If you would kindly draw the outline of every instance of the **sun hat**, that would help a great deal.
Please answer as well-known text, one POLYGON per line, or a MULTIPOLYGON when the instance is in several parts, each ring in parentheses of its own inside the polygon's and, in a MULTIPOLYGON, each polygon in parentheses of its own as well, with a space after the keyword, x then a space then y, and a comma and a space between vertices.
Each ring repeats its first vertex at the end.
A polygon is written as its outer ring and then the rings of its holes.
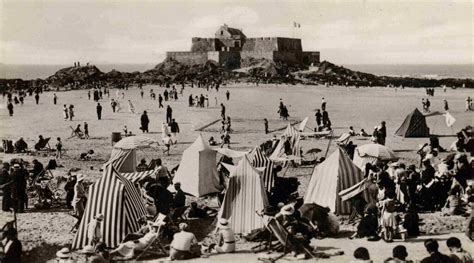
POLYGON ((69 248, 65 247, 60 250, 61 251, 56 252, 56 256, 61 259, 66 259, 70 258, 71 255, 70 252, 69 248))
POLYGON ((288 204, 290 205, 286 205, 281 208, 280 213, 284 215, 290 215, 294 214, 295 210, 296 209, 292 206, 294 205, 288 204))
POLYGON ((220 218, 219 221, 219 228, 222 229, 229 229, 229 225, 227 224, 229 224, 228 220, 224 218, 220 218))
POLYGON ((93 246, 91 245, 88 245, 84 246, 84 247, 81 252, 84 254, 91 254, 95 253, 95 250, 93 246))
POLYGON ((146 196, 146 204, 150 206, 153 205, 154 205, 154 199, 152 197, 148 196, 146 196))
POLYGON ((85 177, 83 174, 77 174, 76 176, 76 180, 77 182, 82 181, 86 178, 85 177))
POLYGON ((95 216, 95 219, 99 221, 102 221, 104 219, 104 215, 102 214, 97 214, 99 215, 95 216))

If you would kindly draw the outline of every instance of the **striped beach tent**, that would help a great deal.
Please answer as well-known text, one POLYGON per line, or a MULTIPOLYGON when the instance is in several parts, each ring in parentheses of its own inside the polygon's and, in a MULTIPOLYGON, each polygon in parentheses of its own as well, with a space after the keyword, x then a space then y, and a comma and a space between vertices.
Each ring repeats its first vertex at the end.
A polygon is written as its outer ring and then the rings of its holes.
POLYGON ((340 147, 323 162, 315 167, 304 198, 304 203, 315 203, 322 206, 328 206, 335 214, 348 214, 351 212, 350 203, 342 201, 338 193, 355 185, 363 180, 363 173, 350 159, 340 147))
POLYGON ((396 135, 406 137, 429 137, 429 129, 426 123, 425 117, 416 107, 411 113, 407 115, 404 121, 394 134, 396 135))
POLYGON ((277 146, 269 158, 276 162, 283 162, 285 165, 289 163, 286 161, 290 159, 295 161, 296 163, 301 164, 300 143, 300 133, 294 128, 289 123, 283 134, 281 135, 280 140, 277 146), (290 158, 284 151, 284 145, 286 138, 290 138, 290 143, 292 151, 292 155, 290 158))
POLYGON ((112 151, 110 159, 104 164, 104 167, 108 165, 112 165, 118 172, 125 173, 131 173, 135 172, 135 169, 137 165, 137 161, 136 152, 134 149, 127 149, 113 148, 112 151))
POLYGON ((268 204, 267 196, 264 187, 261 176, 259 171, 253 167, 249 160, 248 156, 244 156, 237 165, 230 175, 228 186, 223 203, 218 214, 218 218, 224 218, 228 220, 230 228, 236 233, 248 233, 255 229, 264 228, 264 220, 255 212, 261 212, 268 204))
POLYGON ((262 178, 266 191, 270 192, 270 191, 274 185, 274 177, 273 173, 274 163, 264 155, 260 148, 261 147, 256 146, 249 157, 253 166, 256 167, 263 167, 265 168, 262 175, 262 178))
POLYGON ((139 192, 135 186, 128 180, 118 173, 112 165, 106 165, 104 171, 103 176, 89 187, 88 199, 80 225, 72 244, 72 249, 79 249, 91 243, 87 236, 87 229, 88 225, 96 215, 100 214, 104 215, 104 219, 101 225, 101 229, 103 240, 108 247, 117 247, 127 234, 132 233, 139 230, 139 226, 138 219, 147 214, 139 192))
POLYGON ((146 171, 139 172, 125 173, 121 173, 122 176, 134 184, 138 183, 139 182, 148 177, 150 177, 154 178, 155 173, 157 173, 157 171, 155 170, 148 170, 146 171))

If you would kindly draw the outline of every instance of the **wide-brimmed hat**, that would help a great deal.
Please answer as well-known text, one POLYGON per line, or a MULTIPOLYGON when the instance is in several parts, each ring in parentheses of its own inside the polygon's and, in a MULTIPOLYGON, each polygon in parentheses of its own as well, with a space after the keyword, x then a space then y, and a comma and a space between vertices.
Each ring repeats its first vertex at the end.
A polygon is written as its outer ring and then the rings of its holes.
POLYGON ((84 247, 81 252, 84 254, 91 254, 95 253, 95 250, 93 246, 91 245, 88 245, 84 246, 84 247))
POLYGON ((99 221, 102 221, 104 219, 104 215, 103 214, 99 214, 95 216, 95 219, 99 221))
POLYGON ((290 204, 288 205, 286 205, 281 208, 280 213, 284 215, 290 215, 294 214, 295 210, 294 206, 290 204))
POLYGON ((85 179, 85 176, 82 174, 76 174, 76 181, 79 181, 77 182, 82 181, 85 179))
POLYGON ((220 218, 219 221, 219 228, 222 229, 229 229, 229 224, 228 220, 224 218, 220 218))
POLYGON ((153 205, 155 204, 153 203, 155 203, 153 198, 149 196, 144 197, 146 198, 146 204, 150 206, 153 205))
POLYGON ((70 258, 71 255, 70 252, 69 248, 65 247, 63 248, 59 251, 56 254, 57 257, 61 259, 66 259, 70 258))

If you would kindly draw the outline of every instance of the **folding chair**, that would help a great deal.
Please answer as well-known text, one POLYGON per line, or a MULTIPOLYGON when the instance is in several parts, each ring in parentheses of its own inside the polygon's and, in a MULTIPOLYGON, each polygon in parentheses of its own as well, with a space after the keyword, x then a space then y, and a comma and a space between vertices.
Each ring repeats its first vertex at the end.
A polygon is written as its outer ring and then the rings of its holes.
POLYGON ((166 224, 164 220, 168 217, 160 213, 157 217, 154 222, 162 224, 159 228, 158 231, 158 236, 153 240, 142 250, 140 252, 136 258, 135 257, 135 261, 138 261, 140 257, 141 257, 146 253, 148 253, 156 255, 162 255, 161 253, 154 251, 150 251, 150 247, 151 248, 153 244, 157 243, 158 249, 166 256, 168 256, 168 253, 162 243, 159 237, 163 226, 166 224))
POLYGON ((78 132, 71 126, 69 126, 71 130, 71 134, 69 138, 69 139, 74 137, 76 136, 81 139, 85 138, 84 137, 84 133, 82 132, 78 132))
POLYGON ((49 144, 50 137, 44 139, 42 139, 44 140, 35 144, 34 148, 38 151, 44 150, 51 151, 51 148, 49 144))

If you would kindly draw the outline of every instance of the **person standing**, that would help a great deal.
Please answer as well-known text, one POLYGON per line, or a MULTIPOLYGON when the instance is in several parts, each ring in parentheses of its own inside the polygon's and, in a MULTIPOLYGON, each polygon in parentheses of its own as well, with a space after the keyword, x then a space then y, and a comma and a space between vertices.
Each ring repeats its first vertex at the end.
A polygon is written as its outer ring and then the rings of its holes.
POLYGON ((141 129, 143 133, 147 133, 150 131, 148 130, 149 122, 150 122, 146 111, 144 111, 141 117, 141 129))
POLYGON ((264 124, 265 134, 268 134, 269 132, 268 121, 265 117, 264 120, 264 124))
POLYGON ((13 110, 14 108, 13 104, 10 100, 7 105, 8 113, 9 111, 9 116, 13 116, 14 112, 13 110))
POLYGON ((96 108, 97 116, 98 120, 101 120, 102 108, 101 104, 98 102, 96 108))
POLYGON ((228 102, 230 98, 230 93, 228 89, 226 92, 226 98, 228 102))
POLYGON ((69 120, 72 121, 74 116, 74 105, 71 104, 69 107, 69 120))
POLYGON ((57 96, 55 92, 53 95, 53 104, 56 105, 57 103, 57 96))
POLYGON ((39 93, 36 93, 35 95, 35 99, 37 106, 39 103, 39 97, 40 99, 39 93))
POLYGON ((88 98, 90 101, 91 97, 91 93, 89 89, 88 91, 88 98))
POLYGON ((168 104, 166 111, 166 121, 169 125, 171 123, 172 119, 172 109, 168 104))
POLYGON ((223 103, 221 103, 221 117, 225 120, 226 113, 226 109, 223 103))
POLYGON ((326 109, 326 102, 324 96, 322 99, 321 107, 322 111, 325 111, 326 109))
POLYGON ((319 109, 317 109, 317 111, 315 115, 316 119, 316 122, 318 130, 319 132, 319 128, 321 125, 322 115, 319 109))
POLYGON ((385 145, 386 138, 387 134, 386 129, 386 122, 382 120, 381 125, 378 130, 378 143, 382 145, 385 145))
POLYGON ((447 111, 449 110, 449 106, 447 100, 445 99, 443 100, 444 104, 444 110, 447 111))
POLYGON ((322 116, 322 121, 324 126, 328 126, 327 125, 329 121, 329 119, 328 112, 324 109, 323 109, 322 116))
POLYGON ((56 151, 57 153, 56 158, 60 159, 61 157, 62 159, 62 150, 63 144, 62 146, 61 138, 59 137, 57 137, 57 141, 55 147, 56 145, 56 151))
POLYGON ((144 92, 142 88, 140 91, 140 95, 143 100, 144 94, 144 92))
POLYGON ((0 172, 0 183, 3 187, 2 209, 2 210, 6 212, 10 212, 10 209, 12 206, 11 192, 11 188, 10 184, 12 183, 9 171, 10 169, 10 164, 6 162, 4 162, 2 168, 0 172))
POLYGON ((12 197, 14 205, 15 212, 19 213, 23 213, 25 208, 27 205, 27 190, 26 192, 27 184, 27 180, 28 172, 19 165, 21 164, 14 164, 13 167, 14 169, 11 175, 13 181, 12 188, 12 197))
POLYGON ((173 140, 174 145, 177 141, 177 135, 180 131, 178 123, 174 120, 176 119, 172 119, 171 124, 170 122, 170 127, 171 133, 173 137, 172 140, 173 138, 173 140))
POLYGON ((86 194, 85 192, 83 183, 84 177, 81 173, 76 176, 76 182, 74 186, 74 197, 72 203, 73 203, 75 215, 76 215, 78 220, 76 225, 78 226, 80 221, 81 221, 84 211, 84 205, 86 198, 86 194))
POLYGON ((116 112, 117 103, 113 98, 111 101, 111 106, 114 113, 116 112))
POLYGON ((466 104, 465 111, 470 111, 471 109, 471 104, 472 100, 469 95, 466 100, 466 104))
POLYGON ((67 121, 69 117, 69 112, 67 107, 65 103, 63 106, 63 110, 62 110, 63 112, 64 120, 67 121))
POLYGON ((105 217, 101 214, 96 215, 92 221, 88 224, 87 229, 87 237, 92 246, 96 246, 100 241, 101 243, 102 235, 101 228, 101 224, 104 218, 105 217))
POLYGON ((88 123, 86 122, 84 122, 84 137, 85 139, 89 139, 88 123))

